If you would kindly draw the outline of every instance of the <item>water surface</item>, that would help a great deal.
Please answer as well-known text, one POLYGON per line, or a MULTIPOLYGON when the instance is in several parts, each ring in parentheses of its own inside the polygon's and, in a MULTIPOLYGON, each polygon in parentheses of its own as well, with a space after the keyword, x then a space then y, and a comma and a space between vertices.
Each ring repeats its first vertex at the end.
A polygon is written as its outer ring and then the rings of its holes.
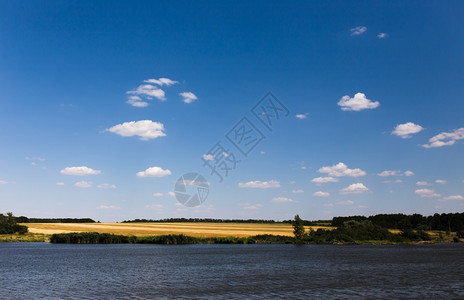
POLYGON ((464 244, 447 244, 400 246, 308 245, 304 246, 286 245, 116 245, 71 245, 40 243, 0 243, 0 299, 34 299, 38 298, 83 299, 189 299, 208 299, 235 298, 246 299, 283 298, 406 298, 464 298, 464 244))

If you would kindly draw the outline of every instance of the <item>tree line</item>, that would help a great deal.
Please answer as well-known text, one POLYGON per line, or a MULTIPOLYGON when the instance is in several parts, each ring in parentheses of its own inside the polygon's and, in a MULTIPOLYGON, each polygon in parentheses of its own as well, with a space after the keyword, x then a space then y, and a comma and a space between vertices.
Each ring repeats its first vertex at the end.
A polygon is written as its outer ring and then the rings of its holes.
POLYGON ((368 217, 362 216, 334 217, 332 220, 331 225, 337 227, 342 225, 349 220, 354 220, 359 222, 368 221, 372 222, 372 224, 391 229, 403 229, 426 230, 432 231, 433 230, 453 232, 456 231, 464 231, 464 213, 446 213, 440 214, 436 213, 432 216, 424 216, 420 214, 404 215, 406 214, 380 214, 368 217))
POLYGON ((142 219, 126 220, 121 223, 154 223, 158 222, 167 223, 176 223, 189 222, 196 223, 194 222, 211 223, 282 223, 274 220, 269 220, 247 219, 224 219, 202 218, 166 218, 164 219, 142 219))
POLYGON ((15 217, 18 224, 19 223, 95 223, 97 222, 90 218, 30 218, 23 216, 19 216, 21 217, 15 217))

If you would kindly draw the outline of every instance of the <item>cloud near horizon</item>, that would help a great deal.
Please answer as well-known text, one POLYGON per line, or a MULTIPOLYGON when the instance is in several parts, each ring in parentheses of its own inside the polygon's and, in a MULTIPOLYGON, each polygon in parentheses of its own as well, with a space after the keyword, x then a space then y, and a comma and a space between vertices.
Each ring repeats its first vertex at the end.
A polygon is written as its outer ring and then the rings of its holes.
POLYGON ((243 188, 258 188, 262 189, 273 188, 279 188, 281 183, 275 180, 271 180, 269 181, 251 181, 244 183, 238 183, 238 187, 243 188))

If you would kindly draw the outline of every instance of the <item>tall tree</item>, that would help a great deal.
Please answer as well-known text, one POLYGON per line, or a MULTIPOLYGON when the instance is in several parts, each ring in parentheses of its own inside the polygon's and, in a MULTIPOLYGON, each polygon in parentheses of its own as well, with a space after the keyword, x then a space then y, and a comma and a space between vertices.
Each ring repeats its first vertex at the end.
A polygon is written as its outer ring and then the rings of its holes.
POLYGON ((305 235, 305 229, 303 224, 303 220, 300 218, 298 214, 297 214, 292 225, 293 227, 293 231, 294 235, 297 240, 301 241, 304 239, 305 235))

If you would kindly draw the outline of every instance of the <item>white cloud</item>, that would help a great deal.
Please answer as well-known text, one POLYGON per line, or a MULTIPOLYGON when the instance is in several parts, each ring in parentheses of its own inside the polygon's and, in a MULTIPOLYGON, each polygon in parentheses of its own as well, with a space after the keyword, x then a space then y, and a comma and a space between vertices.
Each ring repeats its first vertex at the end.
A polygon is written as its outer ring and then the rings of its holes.
POLYGON ((59 186, 63 186, 66 185, 62 182, 57 182, 56 185, 59 186))
POLYGON ((164 132, 165 129, 163 124, 158 122, 154 122, 150 120, 143 120, 139 121, 126 122, 114 126, 105 130, 125 137, 139 136, 141 140, 145 141, 150 139, 154 139, 160 137, 167 136, 164 132))
POLYGON ((417 180, 416 185, 423 186, 427 186, 431 185, 431 184, 425 181, 418 181, 417 180))
POLYGON ((392 133, 393 134, 398 136, 404 139, 413 137, 412 136, 412 134, 418 133, 424 129, 422 126, 415 124, 411 122, 407 122, 407 123, 397 125, 392 133))
POLYGON ((445 146, 449 146, 454 145, 457 140, 459 140, 464 139, 464 128, 458 128, 460 129, 456 129, 451 132, 443 132, 429 139, 429 144, 427 144, 421 145, 425 148, 433 148, 445 146))
POLYGON ((113 189, 117 188, 116 185, 115 185, 104 183, 105 184, 101 184, 97 185, 97 188, 106 189, 113 189))
POLYGON ((152 79, 144 80, 145 83, 155 84, 159 86, 163 86, 164 85, 168 86, 179 83, 177 82, 179 81, 175 81, 168 78, 161 78, 157 79, 152 79))
POLYGON ((149 105, 148 102, 143 101, 139 96, 135 96, 129 96, 127 101, 125 102, 135 107, 145 107, 149 105))
POLYGON ((67 167, 61 170, 60 173, 66 175, 84 176, 89 175, 96 175, 101 173, 101 171, 99 170, 95 170, 91 168, 85 166, 82 166, 78 167, 67 167))
POLYGON ((280 186, 280 182, 273 180, 269 180, 271 181, 251 181, 244 183, 238 183, 238 187, 243 188, 259 188, 263 189, 270 188, 279 188, 280 186))
POLYGON ((464 197, 461 195, 455 195, 451 196, 445 197, 439 200, 440 202, 447 201, 460 200, 464 200, 464 197))
POLYGON ((358 168, 354 169, 350 169, 343 163, 341 162, 337 164, 332 166, 327 166, 323 167, 318 170, 319 173, 326 173, 330 176, 340 177, 345 176, 356 177, 360 177, 366 175, 366 172, 358 168))
POLYGON ((393 176, 399 176, 400 174, 400 172, 399 171, 385 170, 386 171, 382 171, 382 172, 377 174, 377 175, 382 177, 393 176))
POLYGON ((301 189, 297 189, 299 190, 292 190, 292 193, 295 194, 300 194, 305 192, 301 189))
POLYGON ((0 184, 4 184, 2 185, 8 184, 8 182, 4 180, 0 180, 0 184))
POLYGON ((263 151, 260 152, 261 155, 265 155, 267 153, 263 151))
POLYGON ((215 156, 211 154, 205 154, 201 157, 205 160, 207 161, 211 161, 214 160, 215 156))
POLYGON ((340 192, 343 194, 358 194, 363 193, 368 191, 368 188, 361 183, 354 183, 356 184, 352 184, 347 187, 342 189, 340 192))
POLYGON ((83 188, 90 188, 93 184, 92 182, 86 181, 79 181, 81 182, 77 182, 74 184, 76 187, 83 188))
POLYGON ((181 95, 183 98, 183 102, 187 103, 191 103, 198 99, 196 95, 194 93, 190 92, 183 92, 178 95, 181 95))
POLYGON ((107 210, 112 209, 118 209, 116 206, 112 205, 106 206, 108 205, 101 205, 96 208, 98 209, 104 209, 106 210, 109 209, 107 210))
POLYGON ((335 206, 331 203, 326 203, 328 204, 323 204, 324 207, 331 207, 335 206))
POLYGON ((148 97, 146 98, 150 99, 153 97, 158 99, 162 101, 166 101, 164 90, 160 89, 157 87, 153 85, 148 84, 145 84, 138 86, 137 89, 131 91, 125 92, 128 94, 143 96, 148 97))
POLYGON ((337 202, 337 204, 342 205, 352 205, 355 203, 351 200, 347 200, 345 201, 341 201, 337 202))
POLYGON ((156 197, 171 196, 175 196, 175 193, 174 192, 170 192, 164 193, 157 192, 152 194, 154 195, 152 196, 156 197))
POLYGON ((312 182, 317 183, 315 184, 320 185, 324 183, 334 182, 338 182, 339 181, 338 178, 330 177, 330 176, 328 177, 319 177, 312 179, 312 182))
POLYGON ((295 201, 291 199, 286 197, 277 197, 272 199, 272 202, 277 203, 286 203, 293 202, 295 201))
POLYGON ((308 168, 305 166, 301 166, 302 171, 303 170, 306 170, 308 168))
POLYGON ((367 27, 363 26, 358 26, 350 29, 351 33, 351 36, 355 36, 360 35, 367 31, 367 27))
POLYGON ((342 97, 338 103, 342 110, 347 111, 360 111, 366 109, 374 109, 376 108, 381 104, 377 101, 374 102, 366 98, 365 94, 363 93, 356 93, 353 98, 350 98, 350 96, 346 95, 342 97))
POLYGON ((435 183, 441 184, 445 184, 449 183, 445 180, 438 179, 434 181, 436 182, 435 183))
POLYGON ((403 183, 403 180, 398 179, 393 182, 397 183, 403 183))
POLYGON ((386 33, 380 33, 376 36, 380 39, 382 39, 388 37, 388 34, 386 33))
POLYGON ((317 191, 318 192, 314 192, 313 195, 313 196, 320 197, 329 197, 330 195, 330 193, 329 192, 317 191))
POLYGON ((264 205, 260 204, 254 204, 246 203, 242 203, 238 205, 244 208, 242 209, 249 210, 253 210, 261 208, 264 205))
POLYGON ((306 119, 309 114, 310 113, 306 113, 304 114, 297 114, 295 117, 299 119, 306 119))
POLYGON ((147 177, 164 177, 170 175, 171 175, 171 171, 167 169, 165 170, 159 167, 155 166, 153 167, 148 168, 144 171, 141 171, 137 173, 136 174, 137 177, 142 177, 140 178, 147 177))
POLYGON ((415 173, 409 170, 408 170, 404 172, 404 176, 408 176, 407 177, 415 175, 415 173))
POLYGON ((429 189, 417 189, 419 190, 415 190, 415 194, 419 195, 421 197, 441 197, 441 195, 437 193, 434 192, 436 191, 429 189))

